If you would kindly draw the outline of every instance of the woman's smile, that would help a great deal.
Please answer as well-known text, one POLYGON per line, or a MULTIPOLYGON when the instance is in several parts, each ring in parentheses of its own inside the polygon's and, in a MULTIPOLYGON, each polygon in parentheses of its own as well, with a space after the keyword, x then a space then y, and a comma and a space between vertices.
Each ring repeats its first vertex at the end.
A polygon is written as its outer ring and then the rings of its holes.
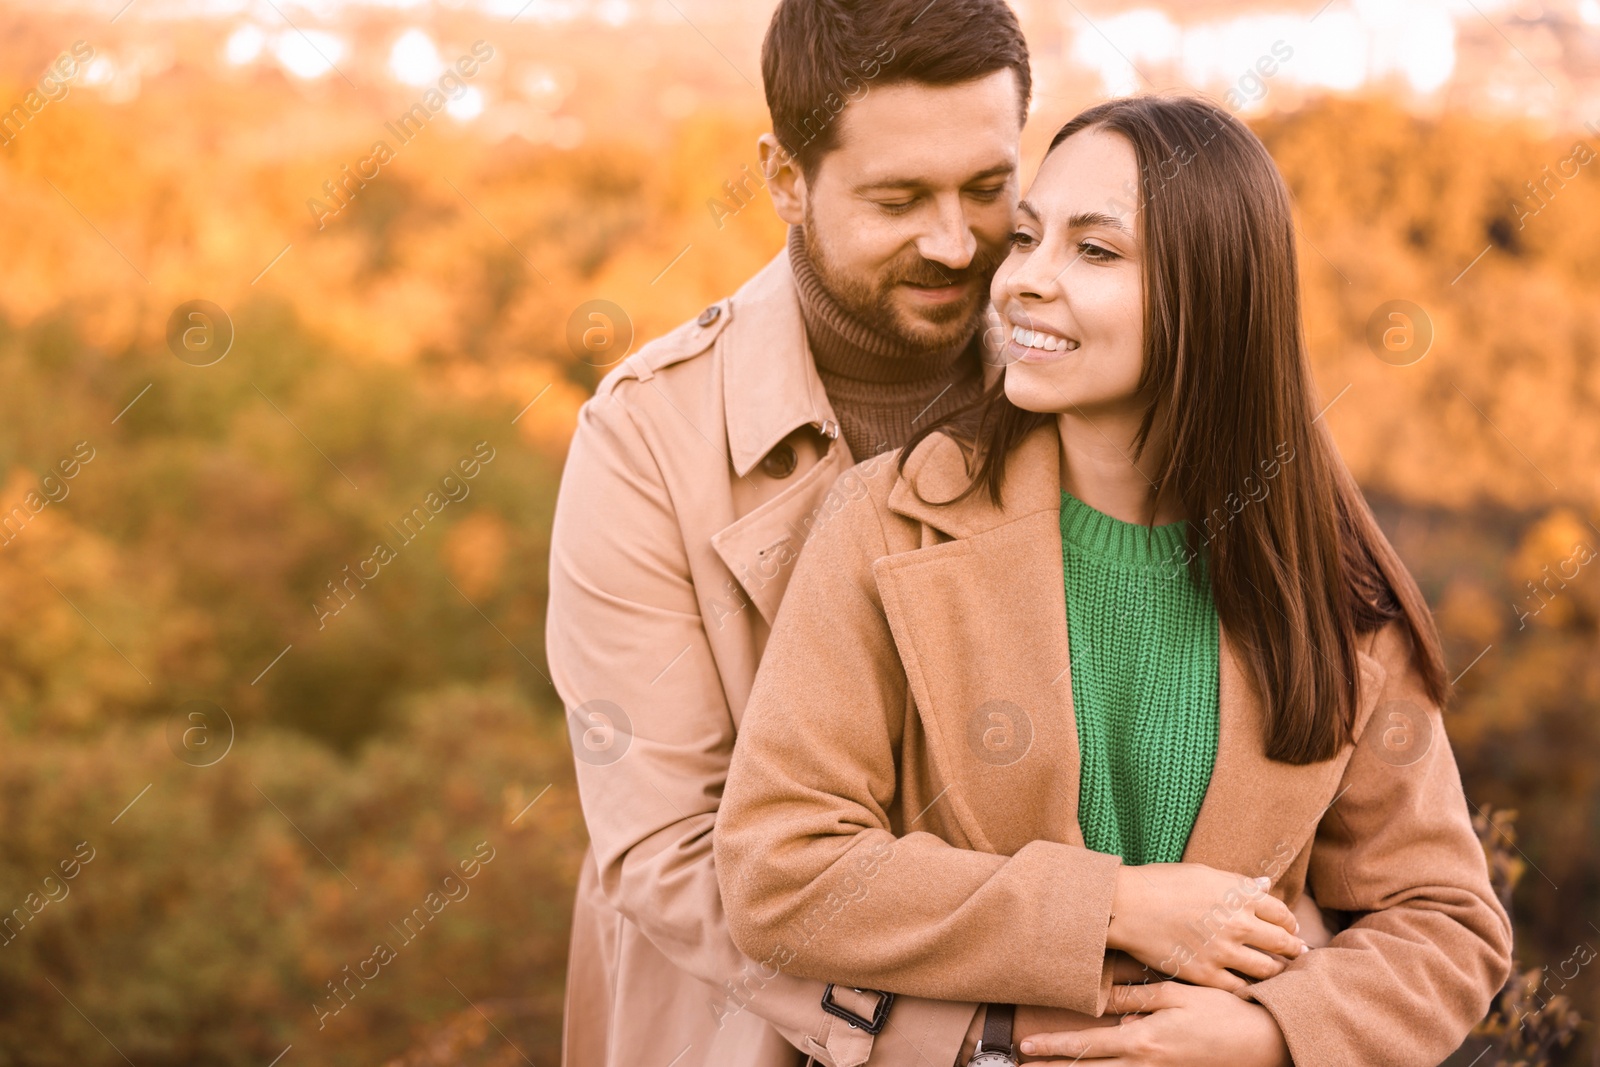
POLYGON ((1052 362, 1080 347, 1079 342, 1049 330, 1013 325, 1011 329, 1006 352, 1009 362, 1042 363, 1052 362))

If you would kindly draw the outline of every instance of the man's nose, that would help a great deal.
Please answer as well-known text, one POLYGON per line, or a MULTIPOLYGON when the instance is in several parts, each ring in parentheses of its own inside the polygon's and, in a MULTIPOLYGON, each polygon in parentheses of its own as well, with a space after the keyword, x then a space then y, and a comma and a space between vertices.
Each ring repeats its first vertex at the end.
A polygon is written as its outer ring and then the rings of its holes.
POLYGON ((977 243, 959 197, 939 201, 937 214, 931 222, 929 229, 920 236, 917 242, 918 252, 926 259, 955 271, 963 271, 972 263, 977 243))

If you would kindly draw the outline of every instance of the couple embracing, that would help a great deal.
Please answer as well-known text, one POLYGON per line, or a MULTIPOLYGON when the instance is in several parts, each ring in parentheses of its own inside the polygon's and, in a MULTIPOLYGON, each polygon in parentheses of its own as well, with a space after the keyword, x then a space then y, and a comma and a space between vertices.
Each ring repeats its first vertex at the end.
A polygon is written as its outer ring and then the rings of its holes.
POLYGON ((567 1067, 990 1067, 1025 1062, 1188 1067, 1435 1065, 1456 1049, 1510 973, 1511 925, 1493 893, 1440 714, 1449 684, 1425 599, 1378 527, 1322 421, 1304 343, 1290 196, 1261 142, 1224 109, 1188 95, 1114 99, 1061 127, 1023 197, 1017 160, 1031 91, 1027 46, 1004 0, 780 0, 761 55, 773 130, 758 145, 774 208, 790 226, 786 248, 736 293, 621 362, 580 411, 553 524, 547 644, 553 679, 568 712, 588 833, 572 931, 563 1042, 567 1067), (887 43, 892 59, 841 109, 836 102, 887 43))

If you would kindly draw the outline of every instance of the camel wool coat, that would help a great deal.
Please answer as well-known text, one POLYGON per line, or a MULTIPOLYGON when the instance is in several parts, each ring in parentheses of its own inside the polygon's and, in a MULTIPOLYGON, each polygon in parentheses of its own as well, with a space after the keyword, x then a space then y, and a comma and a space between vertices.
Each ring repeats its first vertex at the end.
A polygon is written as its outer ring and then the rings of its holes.
MULTIPOLYGON (((563 1038, 564 1067, 799 1067, 808 1054, 829 1067, 949 1067, 977 1013, 976 1003, 899 997, 885 1029, 875 1037, 822 1010, 823 979, 788 975, 768 954, 752 959, 737 950, 725 926, 713 861, 712 830, 735 737, 773 619, 802 547, 851 497, 865 492, 860 472, 886 459, 868 460, 856 471, 810 354, 787 251, 783 251, 735 293, 613 367, 581 408, 559 491, 552 532, 546 645, 552 678, 569 716, 581 802, 591 841, 581 867, 571 933, 563 1038)), ((877 999, 840 986, 836 1001, 865 1016, 877 999)), ((988 381, 999 373, 992 351, 985 358, 988 381)))
MULTIPOLYGON (((1079 770, 1064 601, 1058 428, 1055 419, 1027 434, 1010 459, 1000 508, 981 490, 954 507, 925 503, 953 498, 967 483, 964 454, 952 438, 935 433, 918 444, 902 476, 888 463, 864 476, 868 490, 815 532, 792 578, 747 705, 714 836, 717 869, 733 942, 754 957, 784 959, 786 972, 927 997, 1040 1005, 1059 1010, 1017 1024, 1017 1034, 1111 1024, 1106 936, 1119 857, 1086 850, 1078 823, 1079 770)), ((1438 707, 1426 695, 1399 621, 1362 638, 1356 740, 1328 761, 1296 766, 1266 758, 1262 709, 1224 630, 1219 657, 1219 745, 1213 772, 1182 860, 1272 881, 1271 892, 1292 905, 1306 892, 1351 919, 1333 938, 1242 993, 1275 1016, 1297 1067, 1433 1067, 1459 1046, 1510 974, 1511 926, 1492 889, 1438 707), (1397 750, 1382 735, 1394 722, 1407 725, 1415 743, 1397 750)))

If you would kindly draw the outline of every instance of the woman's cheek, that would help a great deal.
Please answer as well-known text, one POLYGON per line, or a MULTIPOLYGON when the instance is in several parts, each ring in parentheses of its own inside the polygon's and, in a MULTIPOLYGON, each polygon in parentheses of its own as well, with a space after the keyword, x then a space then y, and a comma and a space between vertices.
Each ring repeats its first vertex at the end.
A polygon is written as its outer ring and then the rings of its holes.
POLYGON ((1094 285, 1081 288, 1073 302, 1074 318, 1082 358, 1072 361, 1071 374, 1078 379, 1078 391, 1092 391, 1095 403, 1108 403, 1131 399, 1137 391, 1143 363, 1142 316, 1137 297, 1130 303, 1125 292, 1111 278, 1101 278, 1094 285))

